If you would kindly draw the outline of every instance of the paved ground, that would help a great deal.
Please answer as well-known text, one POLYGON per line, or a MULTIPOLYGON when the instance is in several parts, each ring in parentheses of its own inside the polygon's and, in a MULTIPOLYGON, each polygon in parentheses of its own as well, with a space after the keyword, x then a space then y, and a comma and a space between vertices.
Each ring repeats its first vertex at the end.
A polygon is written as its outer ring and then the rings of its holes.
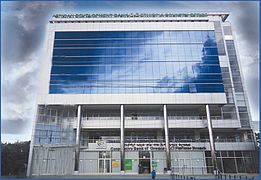
MULTIPOLYGON (((143 175, 89 175, 71 176, 35 176, 32 178, 58 178, 77 179, 151 179, 151 175, 147 174, 143 175)), ((234 177, 234 174, 229 175, 231 176, 227 175, 226 176, 225 178, 224 175, 222 179, 245 179, 247 175, 247 179, 258 179, 259 180, 259 174, 242 174, 240 178, 240 174, 236 174, 236 177, 234 177)), ((194 176, 195 179, 218 179, 214 177, 216 176, 210 175, 206 175, 202 176, 194 176)), ((170 175, 157 175, 156 179, 172 179, 170 175)), ((184 179, 184 177, 178 176, 180 177, 176 177, 173 179, 184 179)), ((185 179, 189 179, 193 176, 185 176, 185 179)))

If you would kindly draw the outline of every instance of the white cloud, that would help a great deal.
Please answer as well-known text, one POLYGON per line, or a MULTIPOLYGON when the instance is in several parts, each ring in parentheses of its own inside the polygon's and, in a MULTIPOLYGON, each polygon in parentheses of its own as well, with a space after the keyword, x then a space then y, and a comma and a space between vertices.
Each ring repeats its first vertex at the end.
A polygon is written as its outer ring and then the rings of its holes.
MULTIPOLYGON (((70 13, 71 11, 78 12, 78 9, 74 10, 78 2, 43 2, 45 1, 33 2, 26 1, 24 2, 5 2, 1 4, 2 10, 2 40, 2 88, 3 95, 2 102, 3 106, 1 106, 3 119, 8 130, 6 133, 31 133, 30 129, 35 110, 35 100, 37 81, 37 77, 40 61, 44 61, 39 50, 42 46, 45 27, 50 16, 55 13, 70 13), (14 123, 5 123, 8 121, 17 122, 16 128, 14 123)), ((259 51, 258 53, 259 46, 258 13, 258 2, 166 2, 132 2, 123 3, 107 2, 107 4, 102 2, 98 3, 86 2, 84 7, 80 7, 82 12, 88 7, 90 11, 94 12, 98 11, 98 4, 101 11, 126 12, 163 12, 213 10, 213 11, 224 10, 231 12, 229 19, 231 22, 236 34, 243 72, 247 86, 253 116, 256 120, 259 113, 258 108, 258 102, 257 97, 259 93, 256 86, 259 82, 258 75, 259 51)), ((25 134, 21 134, 21 138, 25 134)), ((8 136, 3 137, 8 139, 8 136)), ((31 137, 27 134, 26 136, 31 137)))
POLYGON ((2 104, 1 108, 2 112, 2 134, 20 134, 22 138, 24 136, 29 137, 31 133, 32 121, 35 115, 36 103, 36 93, 38 80, 39 64, 43 61, 40 50, 43 45, 43 39, 46 25, 53 12, 60 11, 65 11, 69 8, 73 8, 73 3, 55 2, 12 2, 8 3, 6 2, 0 6, 5 10, 1 12, 3 18, 2 21, 2 37, 1 41, 3 54, 1 54, 2 62, 2 77, 1 81, 2 83, 2 104))

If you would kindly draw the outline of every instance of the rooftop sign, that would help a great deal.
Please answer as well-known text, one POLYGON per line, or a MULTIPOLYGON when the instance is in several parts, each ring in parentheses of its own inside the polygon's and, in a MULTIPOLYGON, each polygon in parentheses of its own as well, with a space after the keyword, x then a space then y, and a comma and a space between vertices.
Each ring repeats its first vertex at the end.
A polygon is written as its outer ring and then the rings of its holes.
POLYGON ((151 14, 143 13, 132 13, 128 14, 57 14, 53 15, 53 18, 124 18, 141 17, 206 17, 209 15, 206 13, 176 13, 178 14, 168 13, 163 14, 155 13, 151 14))

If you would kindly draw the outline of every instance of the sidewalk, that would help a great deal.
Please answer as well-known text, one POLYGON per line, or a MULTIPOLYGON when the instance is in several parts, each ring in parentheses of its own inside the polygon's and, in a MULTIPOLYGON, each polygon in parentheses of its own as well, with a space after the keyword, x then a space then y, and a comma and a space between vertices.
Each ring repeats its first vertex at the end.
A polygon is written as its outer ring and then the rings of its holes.
MULTIPOLYGON (((138 174, 140 175, 134 174, 132 175, 128 174, 123 175, 119 175, 111 174, 113 175, 108 174, 105 175, 89 175, 65 176, 51 176, 47 175, 43 176, 32 176, 32 178, 58 178, 77 179, 118 179, 151 179, 151 175, 149 174, 138 174)), ((241 178, 242 179, 246 179, 246 175, 248 179, 253 179, 254 176, 254 179, 259 179, 259 174, 247 174, 241 175, 241 178)), ((206 175, 200 176, 194 175, 195 179, 216 179, 215 176, 211 175, 206 175)), ((169 175, 157 175, 156 179, 171 179, 173 178, 169 175)), ((240 179, 239 177, 240 175, 238 174, 236 174, 236 179, 240 179)), ((234 174, 231 174, 231 179, 234 179, 234 174)), ((189 177, 186 179, 190 179, 191 175, 189 175, 185 177, 189 177)), ((229 175, 228 176, 227 174, 226 179, 229 179, 229 175)), ((177 179, 185 179, 183 178, 174 178, 177 179)), ((224 176, 223 179, 225 179, 224 176)))

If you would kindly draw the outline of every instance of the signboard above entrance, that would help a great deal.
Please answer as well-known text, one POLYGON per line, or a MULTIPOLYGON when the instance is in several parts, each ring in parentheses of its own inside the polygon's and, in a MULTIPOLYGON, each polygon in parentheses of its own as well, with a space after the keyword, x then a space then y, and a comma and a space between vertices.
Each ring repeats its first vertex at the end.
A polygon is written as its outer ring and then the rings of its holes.
MULTIPOLYGON (((165 143, 125 143, 125 150, 135 151, 138 150, 145 150, 143 151, 150 150, 165 150, 165 143)), ((170 143, 170 149, 173 150, 205 150, 206 148, 207 147, 201 146, 195 146, 189 143, 170 143)), ((117 151, 120 149, 118 148, 113 148, 112 146, 111 150, 117 151)))

